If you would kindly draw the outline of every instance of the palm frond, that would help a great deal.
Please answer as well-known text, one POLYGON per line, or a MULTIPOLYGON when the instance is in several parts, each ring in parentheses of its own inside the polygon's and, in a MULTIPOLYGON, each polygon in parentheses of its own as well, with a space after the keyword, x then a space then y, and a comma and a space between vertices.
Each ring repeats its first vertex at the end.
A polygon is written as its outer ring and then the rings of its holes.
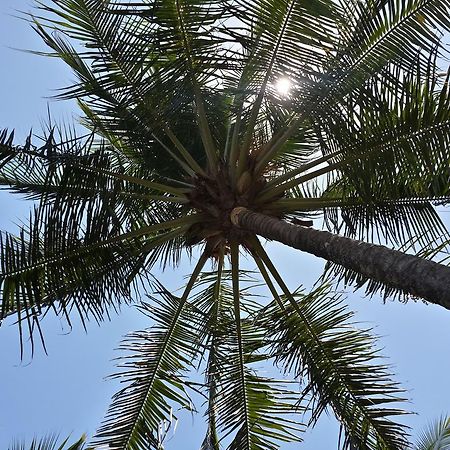
POLYGON ((392 1, 381 2, 364 2, 345 12, 346 8, 342 7, 336 18, 335 29, 338 33, 354 22, 356 27, 345 30, 349 40, 345 38, 323 57, 325 70, 306 80, 298 91, 299 95, 292 101, 294 111, 289 124, 272 138, 258 161, 258 170, 261 171, 292 137, 304 122, 312 119, 319 122, 328 118, 332 109, 339 109, 348 97, 360 92, 364 95, 367 83, 382 85, 384 90, 401 91, 404 87, 405 81, 403 77, 386 77, 385 70, 391 66, 408 73, 417 61, 417 55, 421 54, 420 62, 422 71, 426 71, 429 56, 435 54, 437 47, 440 51, 445 52, 441 42, 441 34, 438 30, 449 27, 448 13, 449 1, 411 0, 399 2, 392 1), (346 14, 355 15, 349 19, 346 14), (354 39, 353 44, 347 44, 354 39))
MULTIPOLYGON (((43 138, 43 143, 38 147, 32 144, 31 133, 24 146, 13 145, 12 141, 8 143, 13 134, 8 135, 5 129, 0 135, 0 184, 13 191, 24 194, 27 198, 49 202, 57 198, 67 202, 81 201, 94 196, 109 202, 111 197, 115 197, 122 208, 127 209, 127 216, 140 207, 140 215, 145 214, 145 208, 155 200, 164 201, 164 194, 171 194, 182 203, 183 189, 172 184, 163 184, 154 174, 135 164, 111 146, 107 146, 105 142, 97 139, 92 132, 86 137, 77 137, 76 134, 58 133, 51 127, 49 135, 43 138)), ((150 210, 158 208, 155 202, 150 210)), ((171 198, 167 195, 166 200, 170 202, 171 198)))
MULTIPOLYGON (((409 72, 395 68, 384 71, 387 77, 404 80, 400 90, 393 90, 380 85, 376 79, 354 97, 350 96, 341 107, 331 111, 328 119, 317 123, 323 156, 269 182, 266 196, 277 196, 283 189, 292 188, 289 194, 292 198, 278 201, 281 210, 287 213, 305 215, 305 210, 323 207, 326 224, 330 231, 371 242, 383 242, 420 254, 433 252, 433 248, 442 248, 447 238, 447 232, 433 205, 448 202, 449 121, 448 112, 449 96, 448 83, 436 75, 437 48, 433 48, 424 69, 420 59, 413 64, 409 72), (322 179, 325 188, 311 189, 309 181, 322 179), (286 180, 311 169, 318 168, 290 181, 286 180), (318 199, 309 200, 311 190, 318 199), (274 188, 274 182, 282 184, 274 188)), ((329 263, 329 273, 348 284, 367 287, 367 293, 381 292, 386 296, 401 294, 379 283, 370 282, 357 273, 329 263)))
POLYGON ((322 65, 324 53, 333 47, 335 34, 334 27, 336 8, 332 2, 320 0, 311 2, 258 0, 244 3, 240 1, 231 2, 236 18, 245 25, 238 31, 243 48, 242 69, 226 78, 227 85, 234 92, 237 99, 236 121, 233 132, 231 165, 237 158, 240 169, 239 174, 245 170, 247 155, 251 151, 251 159, 263 158, 258 167, 263 166, 271 159, 266 157, 265 147, 270 146, 272 132, 276 137, 289 125, 292 118, 294 98, 302 96, 303 85, 308 83, 312 76, 323 69, 322 65), (286 101, 277 93, 276 84, 279 79, 288 79, 293 87, 290 98, 286 101), (273 117, 274 114, 283 119, 277 123, 277 128, 268 128, 268 117, 273 117), (238 135, 242 143, 238 145, 238 135))
POLYGON ((374 340, 367 331, 357 330, 352 323, 353 313, 347 310, 339 296, 329 294, 326 287, 322 286, 308 295, 297 292, 291 293, 260 245, 255 255, 260 258, 282 290, 283 296, 277 296, 264 313, 270 318, 266 323, 277 361, 285 370, 302 380, 308 380, 303 395, 312 397, 311 406, 313 424, 325 410, 330 407, 342 425, 345 435, 344 448, 365 448, 369 449, 388 448, 403 449, 406 444, 406 431, 404 426, 388 418, 406 413, 391 404, 403 401, 400 395, 402 391, 392 379, 386 366, 378 363, 379 355, 374 346, 374 340))
POLYGON ((243 449, 253 448, 262 449, 276 448, 280 442, 300 442, 299 432, 303 430, 303 425, 296 415, 304 412, 303 408, 297 407, 296 402, 299 394, 288 381, 269 378, 258 374, 259 365, 264 364, 268 357, 264 350, 266 343, 261 328, 257 326, 254 318, 260 307, 252 298, 251 292, 257 282, 252 272, 240 271, 240 302, 241 320, 240 335, 236 330, 236 319, 233 314, 234 302, 232 284, 233 270, 226 270, 221 262, 223 255, 219 259, 217 269, 200 275, 197 285, 199 292, 192 298, 191 305, 203 315, 205 322, 204 352, 207 356, 205 367, 206 378, 204 387, 207 406, 208 428, 202 444, 202 450, 216 450, 226 443, 232 448, 243 449))
POLYGON ((348 186, 348 191, 341 189, 340 195, 356 193, 369 200, 378 195, 388 195, 393 198, 409 195, 433 197, 447 194, 446 188, 448 175, 445 169, 449 157, 448 140, 449 118, 448 114, 449 94, 448 83, 437 74, 436 62, 438 46, 426 60, 426 68, 421 67, 423 58, 420 54, 408 72, 394 67, 386 68, 383 72, 383 78, 403 81, 398 89, 393 89, 376 79, 365 84, 357 91, 342 99, 339 106, 328 108, 326 117, 317 117, 311 125, 317 136, 312 140, 323 155, 275 178, 267 186, 280 185, 271 194, 275 194, 321 176, 335 173, 328 181, 328 185, 348 186), (310 172, 298 177, 302 172, 310 172))
MULTIPOLYGON (((435 63, 430 59, 427 71, 422 73, 417 69, 414 74, 406 77, 401 93, 394 93, 376 84, 370 87, 374 98, 373 103, 365 98, 348 99, 350 103, 343 112, 342 121, 332 113, 334 125, 330 125, 330 132, 325 131, 329 137, 324 149, 329 152, 341 152, 341 158, 334 158, 333 162, 342 161, 342 157, 351 160, 351 164, 344 164, 337 168, 341 173, 335 182, 342 187, 341 194, 356 192, 367 201, 377 197, 391 198, 418 197, 436 197, 448 195, 448 173, 445 168, 450 158, 448 141, 450 92, 447 83, 441 81, 434 71, 435 63)), ((401 77, 400 73, 394 73, 394 77, 401 77)))
POLYGON ((176 257, 176 247, 181 250, 183 242, 178 239, 183 233, 185 219, 137 228, 124 233, 117 229, 111 221, 108 210, 93 204, 84 216, 63 215, 52 205, 36 209, 28 227, 22 228, 18 236, 7 233, 1 234, 1 318, 17 312, 20 331, 24 320, 31 334, 34 326, 38 325, 39 316, 51 308, 70 322, 70 312, 75 309, 83 322, 91 317, 100 322, 111 307, 117 309, 123 301, 130 302, 136 277, 145 273, 156 261, 176 257))
POLYGON ((224 255, 222 251, 218 258, 218 262, 215 280, 213 280, 213 285, 206 289, 200 296, 202 303, 209 304, 209 311, 208 328, 210 336, 209 352, 205 377, 205 381, 208 391, 208 403, 207 412, 208 424, 207 431, 200 450, 220 450, 219 438, 217 428, 217 409, 216 404, 218 396, 220 359, 218 353, 217 348, 224 330, 224 325, 221 319, 223 313, 222 309, 224 305, 222 301, 222 289, 224 265, 224 255))
POLYGON ((64 440, 63 442, 59 442, 59 437, 55 435, 51 435, 39 439, 34 437, 30 444, 16 442, 11 445, 7 450, 84 450, 82 449, 89 450, 89 449, 85 447, 85 436, 83 436, 77 441, 69 445, 69 437, 64 440))
POLYGON ((417 442, 414 447, 415 450, 446 450, 450 449, 450 418, 443 416, 441 418, 429 424, 425 430, 421 432, 417 442))
POLYGON ((187 302, 192 289, 208 257, 205 252, 200 258, 180 299, 161 287, 160 298, 152 297, 152 304, 143 304, 141 309, 154 320, 155 326, 149 330, 130 334, 121 348, 134 353, 130 356, 126 356, 122 365, 123 371, 114 376, 129 384, 115 395, 104 422, 96 434, 93 441, 95 445, 107 445, 111 449, 122 449, 139 450, 145 447, 158 448, 158 428, 163 421, 170 419, 172 409, 169 402, 181 408, 192 409, 192 405, 186 392, 186 388, 183 382, 183 373, 199 355, 202 334, 196 332, 202 325, 203 316, 196 313, 187 302))
POLYGON ((71 324, 70 314, 75 311, 83 323, 92 318, 97 321, 101 321, 108 317, 110 308, 117 311, 121 304, 130 302, 135 288, 135 278, 139 275, 145 275, 146 270, 168 251, 173 257, 173 248, 166 246, 171 242, 178 246, 176 239, 183 231, 158 234, 146 239, 137 239, 134 232, 112 238, 104 243, 86 243, 87 238, 78 234, 60 235, 60 224, 53 222, 50 213, 47 217, 49 227, 43 230, 36 224, 28 230, 22 230, 18 237, 8 234, 1 235, 2 254, 1 261, 1 317, 5 318, 13 313, 17 313, 20 335, 22 339, 24 321, 32 338, 34 329, 40 330, 39 323, 40 316, 52 309, 71 324))
POLYGON ((216 416, 217 425, 224 438, 232 433, 232 440, 227 448, 238 450, 263 449, 275 448, 277 442, 295 442, 300 440, 298 434, 299 424, 286 416, 294 413, 295 394, 287 387, 285 382, 259 376, 251 366, 268 358, 260 351, 265 344, 263 335, 252 320, 243 318, 241 309, 246 302, 236 283, 236 278, 238 267, 236 260, 237 248, 232 251, 232 260, 231 277, 233 281, 233 287, 222 285, 217 291, 220 308, 217 311, 218 315, 212 323, 214 333, 209 350, 214 362, 215 372, 209 374, 214 381, 215 395, 213 399, 213 405, 216 416), (228 331, 231 326, 235 330, 231 336, 228 331))
MULTIPOLYGON (((438 30, 449 28, 448 10, 450 6, 448 1, 408 0, 397 2, 389 0, 381 2, 350 2, 353 8, 343 7, 346 11, 345 24, 341 23, 339 29, 345 32, 335 54, 330 57, 330 66, 321 82, 326 86, 320 95, 322 107, 330 106, 330 98, 341 99, 354 89, 358 89, 368 78, 375 77, 390 64, 408 71, 415 62, 419 52, 425 55, 433 54, 436 47, 440 47, 441 34, 438 30)), ((402 87, 403 80, 391 78, 392 87, 402 87)), ((426 67, 426 56, 421 62, 426 67)), ((315 106, 316 111, 320 110, 321 106, 315 106)))
MULTIPOLYGON (((242 141, 239 152, 239 166, 244 168, 253 139, 255 130, 260 120, 260 116, 267 117, 267 108, 274 109, 280 101, 274 95, 274 86, 278 78, 289 77, 294 85, 318 69, 325 48, 333 45, 333 7, 331 2, 319 0, 306 3, 295 1, 258 0, 244 3, 240 1, 230 2, 236 18, 244 24, 242 31, 245 50, 241 75, 235 88, 239 97, 239 105, 244 105, 246 101, 250 104, 240 113, 239 124, 234 130, 235 135, 240 132, 239 127, 242 126, 242 141), (252 101, 248 101, 251 97, 255 97, 252 101)), ((235 147, 231 153, 237 153, 235 138, 235 147)))
POLYGON ((139 158, 145 157, 149 163, 161 173, 169 170, 173 159, 159 147, 157 152, 148 148, 148 142, 155 142, 156 132, 161 140, 165 134, 162 130, 176 117, 177 123, 172 131, 193 155, 196 160, 203 161, 205 150, 197 145, 200 139, 211 154, 213 139, 221 139, 223 120, 218 113, 223 107, 223 101, 207 87, 215 79, 223 66, 231 65, 218 46, 225 39, 216 32, 217 24, 226 19, 227 11, 211 2, 207 4, 181 1, 142 3, 142 8, 109 2, 78 0, 74 2, 57 0, 52 8, 41 3, 42 15, 36 23, 36 28, 50 48, 66 61, 75 72, 80 80, 79 84, 67 89, 65 96, 83 98, 83 107, 93 125, 104 134, 129 144, 132 153, 139 158), (50 33, 55 29, 61 30, 71 39, 80 42, 88 49, 80 55, 61 35, 50 33), (92 69, 88 66, 87 61, 92 61, 92 69), (199 127, 194 126, 198 117, 199 127), (145 35, 146 39, 137 38, 145 35))
POLYGON ((86 141, 77 138, 57 140, 52 130, 40 148, 34 147, 29 136, 25 147, 14 146, 6 131, 0 137, 0 182, 10 189, 39 201, 30 215, 29 224, 22 226, 18 236, 8 233, 1 233, 1 319, 16 312, 22 337, 22 322, 26 322, 31 336, 33 328, 39 329, 39 316, 51 308, 70 322, 70 312, 75 309, 83 323, 91 316, 97 321, 102 320, 110 308, 118 308, 124 299, 130 299, 136 277, 144 274, 157 261, 176 264, 185 242, 181 237, 194 218, 182 217, 180 204, 168 202, 170 192, 183 196, 182 189, 152 181, 149 173, 145 179, 140 172, 136 173, 135 166, 102 143, 96 144, 92 137, 86 141))

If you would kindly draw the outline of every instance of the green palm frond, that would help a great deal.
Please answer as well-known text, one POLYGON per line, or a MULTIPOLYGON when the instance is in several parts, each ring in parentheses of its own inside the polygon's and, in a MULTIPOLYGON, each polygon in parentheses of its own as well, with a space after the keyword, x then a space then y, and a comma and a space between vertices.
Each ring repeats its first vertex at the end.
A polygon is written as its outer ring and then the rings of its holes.
POLYGON ((52 7, 41 4, 43 15, 41 22, 47 26, 36 23, 37 30, 52 49, 69 64, 78 76, 80 83, 66 90, 65 96, 83 98, 83 106, 94 126, 104 133, 126 142, 138 158, 144 158, 161 173, 169 167, 173 160, 170 156, 161 157, 163 153, 161 146, 157 152, 147 148, 149 142, 164 138, 165 134, 160 132, 172 118, 177 117, 176 135, 196 158, 203 158, 202 143, 210 150, 213 145, 211 133, 219 140, 223 121, 216 114, 222 107, 222 99, 214 95, 207 86, 211 78, 215 78, 214 73, 231 64, 220 52, 219 45, 224 39, 216 36, 214 23, 226 20, 226 11, 209 2, 164 1, 153 4, 142 3, 142 11, 117 5, 111 2, 79 0, 75 2, 56 1, 52 7), (60 35, 51 35, 45 28, 63 30, 67 36, 80 42, 88 49, 81 59, 72 46, 60 35), (84 62, 84 57, 92 60, 91 68, 84 62), (55 20, 48 19, 48 13, 55 14, 55 20), (145 40, 137 39, 136 35, 147 36, 145 40), (198 118, 199 128, 192 126, 198 118), (199 145, 188 145, 190 140, 199 145), (211 124, 207 124, 206 114, 211 124), (159 130, 159 137, 154 133, 159 130))
POLYGON ((356 92, 342 99, 338 107, 328 109, 326 118, 316 117, 313 126, 315 137, 309 136, 309 141, 317 146, 323 156, 300 166, 285 174, 276 177, 267 186, 281 185, 272 194, 303 184, 318 177, 329 175, 327 190, 332 192, 337 188, 338 195, 353 197, 364 196, 364 202, 378 197, 397 199, 407 196, 425 197, 444 196, 448 194, 446 181, 448 177, 445 167, 449 158, 448 147, 449 118, 448 113, 449 95, 448 84, 437 74, 436 57, 437 47, 426 60, 427 66, 423 70, 416 61, 408 72, 394 68, 384 71, 385 77, 403 81, 398 90, 393 90, 374 79, 356 92), (300 175, 308 171, 308 175, 300 175))
POLYGON ((260 246, 254 257, 260 258, 283 292, 281 296, 274 292, 275 298, 262 315, 261 323, 265 324, 277 363, 293 376, 308 380, 302 396, 311 398, 310 405, 312 412, 311 422, 315 423, 326 408, 331 408, 341 424, 345 435, 344 448, 360 448, 375 449, 381 448, 404 449, 407 442, 406 427, 391 419, 406 412, 395 405, 404 400, 401 396, 402 391, 396 382, 391 379, 387 366, 379 363, 380 356, 374 345, 374 338, 366 331, 356 329, 352 323, 354 314, 345 307, 339 295, 331 294, 325 284, 309 294, 298 292, 291 293, 260 246))
MULTIPOLYGON (((226 79, 231 88, 236 91, 237 105, 237 120, 234 128, 230 162, 232 166, 238 161, 242 174, 246 158, 254 137, 254 131, 260 131, 259 136, 264 135, 264 122, 268 115, 268 111, 273 112, 280 109, 280 101, 277 97, 274 85, 279 77, 289 77, 294 85, 298 85, 304 78, 317 71, 325 48, 331 48, 333 41, 333 5, 328 1, 319 0, 305 3, 294 0, 289 1, 257 0, 244 3, 240 1, 230 2, 237 20, 242 21, 243 27, 239 30, 244 49, 242 67, 238 79, 226 79), (249 101, 250 97, 255 97, 255 101, 249 101), (238 135, 241 140, 238 147, 238 135)), ((268 139, 263 137, 262 144, 267 143, 268 139)))
POLYGON ((233 270, 223 270, 219 261, 218 270, 204 275, 202 282, 206 286, 192 302, 207 315, 208 337, 206 347, 208 354, 205 389, 208 395, 208 427, 202 449, 216 450, 220 444, 227 442, 228 449, 260 449, 277 448, 278 442, 300 442, 299 432, 303 430, 303 426, 296 415, 304 412, 303 408, 296 405, 299 393, 294 390, 291 383, 262 376, 258 372, 259 366, 269 359, 263 348, 266 344, 262 327, 257 326, 254 318, 258 310, 258 304, 251 298, 251 291, 255 284, 252 274, 244 271, 240 272, 241 287, 240 292, 240 317, 238 325, 234 312, 234 300, 232 284, 233 270), (235 330, 230 335, 230 329, 235 330))
POLYGON ((88 244, 77 234, 66 236, 58 234, 57 223, 49 220, 49 228, 43 231, 36 226, 30 230, 30 236, 24 229, 18 237, 8 234, 1 235, 2 252, 1 259, 1 318, 17 313, 20 334, 21 338, 25 325, 30 333, 31 339, 35 327, 40 331, 39 320, 50 308, 71 324, 70 313, 76 313, 83 323, 92 318, 98 322, 109 316, 109 311, 119 309, 121 304, 130 302, 135 288, 135 277, 144 275, 147 270, 146 266, 158 261, 167 251, 172 255, 173 248, 166 246, 179 236, 179 232, 169 232, 141 240, 136 238, 134 232, 112 238, 105 243, 88 244))
POLYGON ((420 434, 419 438, 414 447, 415 450, 446 450, 450 449, 450 418, 443 416, 440 419, 430 423, 428 427, 420 434))
POLYGON ((389 404, 401 401, 399 395, 401 391, 396 383, 392 382, 385 366, 376 364, 373 360, 377 355, 369 334, 350 328, 347 324, 352 315, 342 309, 342 302, 336 298, 320 299, 321 293, 316 291, 298 301, 298 307, 302 312, 302 319, 285 303, 286 310, 277 314, 277 335, 278 343, 274 350, 278 356, 278 362, 298 377, 307 377, 310 382, 304 393, 312 396, 313 421, 317 420, 324 409, 330 407, 339 419, 344 429, 346 437, 344 447, 349 449, 352 443, 362 448, 377 448, 384 445, 388 448, 404 448, 405 442, 404 428, 387 417, 405 413, 389 404), (314 331, 321 344, 304 342, 306 322, 314 331))
POLYGON ((442 52, 440 27, 448 27, 448 2, 420 1, 411 0, 394 4, 394 1, 378 2, 357 2, 354 9, 343 7, 335 22, 335 32, 343 31, 350 24, 350 29, 345 31, 349 39, 355 41, 349 46, 345 44, 345 38, 322 58, 329 61, 329 65, 313 79, 308 79, 308 83, 300 89, 290 102, 290 109, 297 112, 283 131, 275 135, 260 158, 259 167, 264 166, 281 151, 283 147, 294 135, 299 126, 309 120, 316 122, 333 120, 333 111, 339 111, 344 108, 347 99, 359 95, 370 98, 368 87, 381 86, 384 91, 401 92, 405 85, 405 76, 396 77, 385 74, 391 69, 406 73, 414 72, 418 54, 422 55, 419 61, 422 72, 428 70, 429 55, 434 55, 437 47, 442 52), (353 17, 346 17, 346 13, 353 17))
POLYGON ((17 312, 20 329, 25 321, 29 331, 38 326, 39 316, 51 308, 70 322, 70 312, 75 309, 84 323, 90 316, 100 322, 111 307, 117 308, 124 299, 130 299, 135 278, 149 270, 155 262, 176 264, 185 241, 180 237, 195 219, 181 216, 181 204, 166 202, 167 190, 183 196, 181 189, 150 181, 134 171, 134 165, 105 148, 103 144, 95 145, 93 141, 66 141, 65 145, 55 145, 52 133, 40 148, 33 147, 29 138, 25 147, 13 147, 7 134, 3 132, 0 174, 1 182, 8 188, 39 201, 30 218, 29 224, 22 227, 18 236, 7 233, 1 233, 1 318, 17 312))
MULTIPOLYGON (((358 106, 349 106, 355 116, 351 118, 351 114, 334 124, 328 135, 333 142, 327 149, 338 172, 324 193, 325 200, 328 196, 340 198, 341 206, 333 205, 324 208, 326 222, 332 232, 342 232, 348 236, 371 242, 387 242, 399 248, 411 248, 420 253, 442 246, 447 239, 447 232, 432 204, 446 204, 449 200, 448 192, 449 130, 448 106, 449 102, 448 83, 436 77, 435 54, 422 74, 419 66, 415 73, 406 78, 405 86, 400 96, 378 86, 373 86, 376 102, 371 109, 365 97, 358 106), (352 163, 342 164, 346 157, 352 163)), ((332 265, 332 275, 350 284, 358 286, 366 285, 368 293, 383 292, 386 297, 397 293, 378 283, 370 282, 354 272, 332 265)), ((402 76, 396 71, 396 77, 402 76)))
POLYGON ((8 450, 84 450, 90 450, 85 447, 85 436, 83 436, 76 442, 69 444, 69 438, 66 438, 63 442, 59 442, 59 437, 54 435, 52 436, 48 436, 40 439, 34 438, 30 444, 16 442, 11 445, 8 450))
POLYGON ((443 0, 437 2, 426 0, 417 1, 409 0, 402 1, 397 4, 390 0, 378 2, 358 2, 353 0, 349 2, 338 1, 344 14, 340 18, 344 20, 340 24, 341 40, 341 47, 336 59, 344 58, 347 63, 361 64, 364 56, 374 54, 381 60, 390 61, 395 54, 394 62, 402 61, 406 66, 409 58, 414 59, 417 48, 421 48, 424 52, 430 51, 439 40, 440 35, 432 30, 445 28, 448 18, 444 13, 449 4, 443 0), (406 49, 406 41, 411 45, 406 49))
MULTIPOLYGON (((437 30, 449 28, 448 12, 449 5, 448 1, 414 0, 399 1, 389 0, 381 2, 349 2, 350 6, 340 2, 345 13, 340 17, 345 21, 338 26, 342 38, 335 54, 330 57, 330 64, 323 83, 326 87, 319 104, 324 108, 329 107, 331 98, 337 102, 354 89, 358 90, 364 81, 372 77, 376 78, 390 64, 408 70, 415 61, 418 53, 429 54, 434 52, 434 48, 440 45, 441 33, 437 30)), ((404 82, 400 79, 390 78, 392 88, 401 87, 404 82)), ((315 111, 320 111, 321 107, 315 107, 315 111)), ((426 58, 422 62, 426 68, 426 58)))
POLYGON ((206 304, 209 311, 208 325, 210 344, 207 365, 205 372, 205 382, 208 392, 207 423, 207 431, 202 443, 201 450, 220 450, 220 445, 217 427, 217 411, 216 404, 218 396, 219 382, 220 356, 218 350, 218 346, 226 328, 226 324, 223 320, 223 312, 227 306, 223 299, 223 289, 224 255, 222 251, 219 255, 216 274, 212 284, 206 288, 198 298, 200 303, 206 304))
POLYGON ((448 196, 448 172, 444 169, 450 158, 448 138, 450 93, 447 82, 443 82, 431 71, 436 70, 434 61, 429 61, 428 73, 418 73, 406 78, 401 94, 394 94, 378 86, 371 87, 375 92, 374 103, 368 102, 366 98, 348 99, 351 103, 342 115, 342 120, 333 115, 331 129, 325 131, 328 135, 330 144, 325 147, 331 154, 337 153, 343 156, 332 159, 334 163, 347 160, 352 162, 335 167, 340 173, 335 181, 342 196, 359 196, 367 202, 374 198, 397 199, 412 197, 433 197, 448 196))
POLYGON ((22 147, 7 143, 8 135, 5 129, 0 137, 0 185, 9 190, 22 194, 28 198, 46 203, 61 203, 60 208, 67 202, 72 209, 94 197, 103 202, 108 202, 112 208, 116 210, 116 222, 128 222, 141 216, 153 222, 163 217, 164 208, 169 209, 168 205, 163 206, 164 202, 181 204, 186 201, 183 195, 184 190, 179 186, 160 182, 155 174, 138 165, 103 141, 98 141, 92 133, 86 138, 79 138, 75 135, 60 134, 56 135, 55 130, 51 129, 43 144, 38 147, 31 144, 31 134, 27 139, 26 145, 22 147))
MULTIPOLYGON (((144 305, 144 312, 149 314, 155 321, 155 326, 147 332, 135 333, 125 343, 126 349, 134 352, 135 356, 127 357, 125 362, 126 372, 117 374, 117 377, 135 381, 116 395, 105 423, 94 440, 96 444, 108 443, 115 448, 140 448, 144 445, 158 446, 156 431, 162 420, 169 420, 172 405, 192 408, 190 401, 185 392, 184 371, 193 369, 193 363, 207 353, 205 392, 208 398, 208 429, 201 448, 210 450, 219 448, 221 442, 230 440, 230 449, 273 448, 277 442, 296 442, 300 440, 298 434, 303 428, 300 422, 294 419, 294 413, 303 413, 304 409, 296 404, 300 393, 292 389, 290 382, 276 380, 258 375, 256 366, 267 360, 268 356, 261 350, 266 345, 262 327, 256 328, 256 323, 252 318, 242 319, 241 334, 229 334, 230 325, 237 324, 230 310, 233 306, 233 292, 229 282, 232 274, 220 262, 217 271, 200 274, 194 288, 200 290, 185 304, 182 313, 180 300, 160 286, 162 299, 153 298, 153 304, 144 305), (242 388, 245 392, 245 403, 242 398, 242 388), (156 367, 158 360, 161 365, 156 367)), ((242 304, 246 312, 256 314, 257 304, 249 297, 242 304)), ((254 285, 254 281, 244 272, 240 275, 246 284, 254 285)), ((249 287, 243 287, 242 293, 245 297, 249 287)))
POLYGON ((149 330, 130 334, 121 348, 134 353, 125 357, 122 372, 114 376, 129 384, 115 395, 104 422, 94 438, 94 445, 108 445, 110 449, 122 449, 139 450, 147 446, 158 447, 158 428, 163 420, 169 420, 172 413, 170 402, 180 408, 193 409, 183 381, 183 373, 199 355, 202 333, 197 330, 202 329, 204 317, 191 308, 188 302, 189 295, 207 259, 204 253, 200 258, 194 271, 187 284, 182 296, 178 298, 163 289, 160 293, 160 299, 154 297, 151 304, 143 304, 141 309, 152 318, 156 325, 149 330))
POLYGON ((259 376, 251 370, 251 364, 266 359, 267 356, 257 351, 265 344, 263 331, 255 326, 255 322, 243 319, 241 292, 239 288, 239 270, 238 249, 236 245, 231 250, 232 278, 232 301, 234 314, 228 318, 235 331, 235 335, 229 335, 225 338, 222 349, 215 349, 222 354, 218 382, 224 394, 218 398, 216 405, 218 410, 219 422, 226 433, 237 432, 227 449, 231 450, 265 449, 274 447, 274 441, 294 442, 300 440, 296 433, 299 426, 282 415, 295 412, 296 395, 280 382, 259 376))

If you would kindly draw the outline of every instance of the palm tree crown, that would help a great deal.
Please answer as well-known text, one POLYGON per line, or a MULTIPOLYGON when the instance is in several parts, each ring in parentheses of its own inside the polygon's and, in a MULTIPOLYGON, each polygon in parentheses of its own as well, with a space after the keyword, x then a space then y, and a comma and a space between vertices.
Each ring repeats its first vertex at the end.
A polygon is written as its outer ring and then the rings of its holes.
MULTIPOLYGON (((287 287, 252 227, 240 221, 241 210, 254 212, 281 225, 288 220, 307 228, 320 213, 330 232, 382 244, 429 259, 444 251, 449 237, 433 206, 449 201, 450 111, 449 74, 437 67, 444 53, 441 30, 450 29, 449 0, 138 0, 40 0, 33 25, 52 51, 72 68, 78 80, 58 97, 77 99, 90 135, 80 139, 66 132, 60 140, 53 129, 39 148, 29 140, 19 147, 5 130, 0 137, 0 183, 38 201, 29 223, 18 235, 1 235, 1 319, 15 313, 22 332, 42 336, 39 317, 50 309, 69 321, 73 313, 83 320, 101 320, 122 303, 131 303, 143 280, 151 293, 139 308, 153 320, 152 329, 131 333, 123 345, 129 353, 118 376, 129 382, 116 396, 93 443, 115 449, 161 448, 160 424, 171 416, 173 407, 192 408, 186 374, 199 365, 205 373, 205 382, 196 388, 206 396, 208 427, 201 449, 276 449, 284 442, 301 441, 301 431, 329 408, 342 424, 344 449, 404 449, 407 444, 406 428, 392 419, 401 413, 402 392, 378 357, 371 334, 352 325, 353 315, 325 283, 309 293, 287 287), (148 275, 154 263, 176 265, 183 251, 199 257, 179 298, 148 275), (271 300, 259 302, 251 293, 257 282, 238 262, 243 251, 252 257, 271 300), (291 377, 304 381, 298 392, 291 383, 261 376, 256 367, 271 360, 291 377)), ((328 272, 347 283, 387 295, 408 296, 416 291, 330 259, 328 272)))

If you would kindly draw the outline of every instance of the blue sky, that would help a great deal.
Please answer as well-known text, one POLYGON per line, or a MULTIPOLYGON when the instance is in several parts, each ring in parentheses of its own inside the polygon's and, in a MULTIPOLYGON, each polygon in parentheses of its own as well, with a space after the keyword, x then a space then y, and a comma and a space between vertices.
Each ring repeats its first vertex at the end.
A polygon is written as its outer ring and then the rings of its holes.
MULTIPOLYGON (((118 355, 115 350, 123 334, 149 325, 134 309, 124 311, 99 327, 91 323, 87 335, 77 323, 71 332, 56 319, 49 317, 44 324, 48 349, 48 357, 41 350, 31 359, 20 360, 17 330, 9 321, 0 326, 0 352, 2 356, 0 371, 0 385, 2 389, 0 408, 0 448, 6 448, 13 438, 25 438, 50 432, 78 435, 84 432, 92 434, 104 415, 111 396, 117 389, 117 385, 103 378, 114 371, 112 359, 118 355)), ((376 333, 382 336, 380 344, 389 360, 411 399, 410 409, 419 414, 409 416, 404 420, 413 428, 413 434, 429 421, 443 413, 450 413, 450 390, 448 386, 450 330, 450 312, 441 308, 412 302, 405 304, 389 301, 384 305, 380 298, 366 299, 361 294, 349 291, 348 296, 352 308, 358 311, 357 319, 375 328, 376 333)), ((2 0, 0 4, 0 100, 0 128, 16 128, 17 142, 22 141, 31 128, 37 132, 45 118, 48 103, 55 119, 76 120, 76 108, 71 102, 55 102, 48 99, 60 87, 67 85, 73 79, 69 71, 57 60, 39 57, 12 48, 42 50, 40 40, 27 23, 13 17, 14 9, 30 10, 30 2, 22 0, 2 0)), ((309 287, 323 266, 319 259, 271 243, 270 250, 290 287, 294 288, 302 283, 309 287)), ((29 204, 17 197, 5 192, 0 192, 0 228, 13 231, 16 224, 27 218, 29 204)), ((168 449, 198 449, 203 420, 200 415, 193 419, 188 415, 167 446, 168 449)), ((305 436, 304 448, 321 450, 337 448, 338 429, 331 421, 324 419, 314 433, 305 436)), ((161 276, 166 285, 175 288, 182 284, 183 275, 189 272, 189 265, 187 261, 176 273, 169 271, 161 276)), ((444 219, 449 224, 450 211, 442 211, 444 219)))

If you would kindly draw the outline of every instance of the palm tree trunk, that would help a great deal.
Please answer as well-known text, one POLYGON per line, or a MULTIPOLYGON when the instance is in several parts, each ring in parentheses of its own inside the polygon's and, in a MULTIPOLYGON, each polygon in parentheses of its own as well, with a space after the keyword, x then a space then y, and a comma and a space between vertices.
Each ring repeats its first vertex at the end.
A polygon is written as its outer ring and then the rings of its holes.
POLYGON ((374 280, 398 289, 404 292, 450 309, 450 267, 391 249, 381 245, 371 244, 327 232, 288 223, 272 217, 250 211, 245 208, 240 207, 234 209, 231 214, 231 219, 234 225, 269 239, 277 241, 341 265, 374 280))

